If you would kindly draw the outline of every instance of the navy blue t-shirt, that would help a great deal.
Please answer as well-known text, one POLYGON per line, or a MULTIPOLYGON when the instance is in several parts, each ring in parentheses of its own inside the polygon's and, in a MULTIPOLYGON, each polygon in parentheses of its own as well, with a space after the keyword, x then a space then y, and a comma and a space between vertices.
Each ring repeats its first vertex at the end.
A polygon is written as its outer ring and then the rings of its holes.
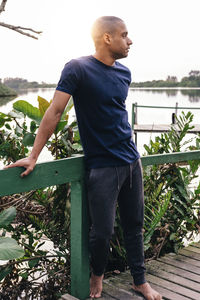
POLYGON ((113 66, 106 65, 92 56, 86 56, 71 60, 66 64, 63 70, 58 84, 56 89, 67 93, 73 96, 74 103, 79 129, 82 144, 85 156, 86 165, 88 169, 115 166, 129 164, 140 157, 132 138, 132 130, 128 120, 128 114, 125 105, 125 101, 128 93, 128 89, 131 81, 131 75, 129 69, 118 62, 113 66))

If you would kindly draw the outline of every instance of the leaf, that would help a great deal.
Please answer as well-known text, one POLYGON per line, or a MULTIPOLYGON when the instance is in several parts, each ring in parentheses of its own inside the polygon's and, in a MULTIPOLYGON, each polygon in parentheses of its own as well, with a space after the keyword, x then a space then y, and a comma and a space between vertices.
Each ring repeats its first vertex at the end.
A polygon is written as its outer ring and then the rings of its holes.
POLYGON ((2 127, 5 123, 5 122, 10 121, 13 119, 9 118, 10 117, 5 114, 0 112, 0 127, 2 127))
POLYGON ((42 116, 43 116, 50 105, 50 103, 45 99, 39 96, 38 95, 39 109, 42 116))
POLYGON ((34 141, 35 139, 35 135, 34 135, 31 133, 26 133, 24 136, 23 141, 22 142, 24 146, 33 146, 34 141))
POLYGON ((17 244, 16 240, 13 239, 8 237, 0 237, 0 260, 10 260, 19 258, 23 256, 24 254, 24 252, 22 248, 17 244))
POLYGON ((33 259, 35 260, 30 260, 28 263, 29 267, 32 268, 36 266, 38 264, 39 260, 40 259, 33 259))
POLYGON ((10 130, 11 130, 11 128, 9 124, 7 123, 6 122, 5 127, 10 130))
POLYGON ((74 104, 73 103, 73 97, 70 97, 70 98, 66 107, 65 112, 66 113, 70 111, 74 104))
POLYGON ((8 225, 15 219, 16 215, 16 211, 15 207, 10 207, 7 209, 3 210, 0 214, 0 228, 4 228, 8 225))
POLYGON ((12 268, 7 266, 5 268, 1 267, 0 270, 0 281, 8 275, 12 270, 12 268))
POLYGON ((65 125, 67 125, 67 121, 65 121, 61 120, 57 125, 55 132, 57 133, 62 130, 64 129, 65 125))
POLYGON ((36 131, 37 127, 36 123, 33 121, 31 121, 30 128, 31 133, 34 133, 36 131))
POLYGON ((28 279, 28 273, 26 272, 21 272, 23 273, 19 273, 19 277, 20 276, 24 279, 28 279))
POLYGON ((13 104, 13 108, 18 111, 22 112, 23 114, 27 116, 31 119, 35 121, 39 124, 41 122, 42 116, 39 109, 38 108, 33 106, 29 103, 26 101, 22 100, 18 100, 13 104))

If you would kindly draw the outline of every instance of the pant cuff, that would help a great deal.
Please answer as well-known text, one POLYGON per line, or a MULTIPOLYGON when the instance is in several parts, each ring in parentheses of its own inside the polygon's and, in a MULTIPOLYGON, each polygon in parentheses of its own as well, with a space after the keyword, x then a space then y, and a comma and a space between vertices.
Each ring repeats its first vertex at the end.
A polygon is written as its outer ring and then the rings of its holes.
POLYGON ((101 272, 96 272, 93 270, 92 269, 92 274, 96 275, 94 276, 99 276, 99 277, 103 275, 104 273, 105 272, 101 273, 103 272, 99 273, 101 272))
POLYGON ((140 285, 145 283, 146 281, 144 274, 141 275, 133 278, 133 280, 135 285, 140 285))

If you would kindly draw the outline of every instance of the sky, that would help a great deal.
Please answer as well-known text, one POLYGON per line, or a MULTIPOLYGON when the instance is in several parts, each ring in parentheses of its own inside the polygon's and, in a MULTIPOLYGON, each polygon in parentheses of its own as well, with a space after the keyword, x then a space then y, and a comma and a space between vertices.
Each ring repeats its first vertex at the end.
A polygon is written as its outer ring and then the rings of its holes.
POLYGON ((95 19, 103 15, 112 15, 122 18, 126 24, 129 32, 129 36, 133 42, 128 57, 119 61, 131 69, 133 82, 152 80, 166 79, 168 75, 175 76, 180 80, 192 70, 200 70, 200 20, 199 16, 200 8, 200 0, 92 0, 8 0, 5 11, 0 16, 0 21, 11 24, 32 28, 43 32, 39 39, 35 40, 0 26, 0 78, 13 77, 25 78, 30 81, 57 83, 65 63, 71 59, 85 55, 95 54, 94 48, 90 33, 91 27, 95 19))

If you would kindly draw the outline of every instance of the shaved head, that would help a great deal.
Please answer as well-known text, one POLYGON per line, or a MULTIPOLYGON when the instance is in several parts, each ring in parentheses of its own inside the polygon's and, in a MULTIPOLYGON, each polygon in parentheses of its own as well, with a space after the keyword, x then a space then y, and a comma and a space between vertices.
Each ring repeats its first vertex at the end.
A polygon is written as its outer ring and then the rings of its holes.
POLYGON ((123 20, 117 17, 113 16, 103 16, 99 18, 94 22, 91 33, 95 45, 97 45, 99 40, 100 40, 105 33, 114 34, 116 30, 116 25, 120 23, 124 23, 123 20))

